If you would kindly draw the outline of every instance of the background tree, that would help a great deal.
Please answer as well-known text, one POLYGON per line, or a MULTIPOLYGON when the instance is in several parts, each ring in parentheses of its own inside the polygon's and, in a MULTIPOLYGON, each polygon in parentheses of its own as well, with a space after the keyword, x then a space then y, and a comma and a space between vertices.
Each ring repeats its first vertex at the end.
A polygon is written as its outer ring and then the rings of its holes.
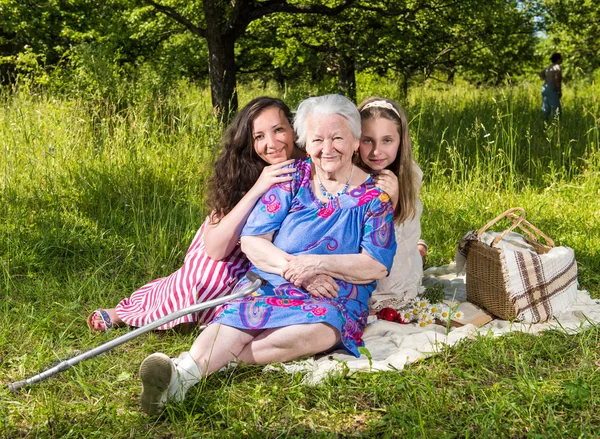
POLYGON ((507 77, 521 74, 535 59, 534 47, 537 43, 535 20, 539 20, 547 36, 545 44, 563 48, 585 71, 598 67, 597 6, 589 2, 578 3, 573 0, 491 0, 487 2, 471 0, 239 0, 232 2, 221 0, 186 1, 182 0, 106 0, 100 3, 89 0, 0 0, 0 69, 4 82, 14 81, 17 72, 42 79, 55 71, 74 82, 73 90, 88 90, 98 96, 113 95, 118 88, 134 87, 138 78, 164 89, 181 78, 210 83, 214 107, 226 114, 237 106, 236 87, 237 73, 244 79, 275 80, 281 87, 301 80, 319 84, 319 90, 338 91, 354 98, 356 91, 356 73, 365 72, 396 77, 405 92, 411 82, 431 78, 442 81, 452 80, 456 74, 473 82, 498 83, 507 77))
POLYGON ((264 66, 270 61, 284 74, 299 76, 298 70, 318 72, 318 78, 337 77, 337 91, 354 99, 356 88, 355 72, 370 71, 380 75, 392 73, 398 77, 404 95, 411 80, 433 77, 442 80, 452 80, 457 71, 477 82, 497 83, 508 74, 519 74, 533 55, 536 41, 534 33, 534 13, 531 8, 517 1, 494 0, 484 3, 475 0, 453 1, 422 0, 414 2, 391 2, 386 5, 357 3, 334 17, 308 15, 304 16, 285 14, 262 18, 251 25, 247 34, 253 38, 253 59, 259 53, 264 66))
POLYGON ((535 44, 534 31, 534 14, 517 1, 493 0, 484 3, 478 1, 466 0, 461 2, 442 4, 432 2, 428 7, 406 13, 402 16, 389 18, 381 28, 373 30, 379 43, 376 47, 385 48, 377 53, 383 65, 388 65, 403 77, 403 86, 405 93, 409 81, 414 77, 427 78, 432 77, 442 80, 452 80, 458 71, 477 82, 489 82, 496 83, 508 73, 517 74, 522 70, 523 64, 533 56, 535 44), (439 78, 440 74, 446 77, 439 78))
MULTIPOLYGON (((235 43, 243 34, 251 22, 260 18, 277 12, 300 13, 316 13, 326 15, 335 15, 353 4, 356 0, 342 0, 336 5, 332 7, 321 4, 311 4, 289 3, 285 0, 238 0, 234 2, 229 2, 222 0, 203 0, 202 7, 204 13, 203 22, 195 22, 182 12, 181 6, 177 7, 159 3, 152 0, 142 0, 146 3, 178 22, 195 35, 205 39, 208 47, 209 63, 209 73, 212 103, 216 113, 229 117, 232 111, 237 111, 235 43)), ((189 2, 190 7, 196 6, 196 2, 189 2)))
POLYGON ((540 14, 543 19, 544 30, 547 37, 543 43, 544 59, 546 63, 552 52, 561 52, 565 61, 565 72, 567 76, 573 74, 576 69, 581 69, 585 74, 589 74, 600 67, 600 2, 587 0, 543 0, 543 7, 540 14))
POLYGON ((74 25, 73 18, 68 8, 63 7, 58 0, 49 0, 43 3, 32 0, 0 0, 0 80, 4 83, 11 81, 20 70, 25 73, 36 69, 38 62, 41 66, 56 64, 70 43, 67 38, 62 34, 66 25, 74 25))

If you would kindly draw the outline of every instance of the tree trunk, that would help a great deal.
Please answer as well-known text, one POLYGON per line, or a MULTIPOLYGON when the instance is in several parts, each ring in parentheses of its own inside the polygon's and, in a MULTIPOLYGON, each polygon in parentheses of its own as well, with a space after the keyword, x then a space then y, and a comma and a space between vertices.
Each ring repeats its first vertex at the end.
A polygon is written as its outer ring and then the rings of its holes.
POLYGON ((274 78, 278 86, 279 91, 283 91, 285 88, 285 77, 282 72, 281 69, 276 67, 274 70, 274 78))
POLYGON ((234 32, 228 31, 225 27, 225 13, 220 3, 213 0, 204 0, 204 9, 207 26, 206 31, 206 36, 209 58, 209 74, 212 104, 215 115, 225 121, 229 121, 237 110, 238 104, 236 86, 236 73, 234 48, 235 40, 234 32))
POLYGON ((228 121, 237 110, 238 102, 237 97, 234 46, 234 39, 209 32, 207 36, 209 59, 209 74, 211 89, 211 96, 213 108, 216 115, 228 121))
POLYGON ((339 55, 338 60, 338 88, 339 92, 349 98, 351 101, 356 102, 356 81, 354 59, 346 55, 339 55))
POLYGON ((402 99, 407 99, 408 93, 408 86, 409 80, 411 73, 405 69, 401 69, 402 80, 401 80, 400 84, 400 88, 399 92, 402 99))

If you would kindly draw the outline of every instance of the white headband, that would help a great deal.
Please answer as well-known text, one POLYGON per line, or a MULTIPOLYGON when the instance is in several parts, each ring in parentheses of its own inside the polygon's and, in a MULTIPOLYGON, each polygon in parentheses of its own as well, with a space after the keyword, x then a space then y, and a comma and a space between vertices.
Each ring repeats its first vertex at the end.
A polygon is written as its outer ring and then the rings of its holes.
POLYGON ((382 100, 378 100, 369 103, 364 106, 363 109, 364 110, 368 108, 376 107, 383 108, 393 111, 399 118, 401 118, 399 113, 398 111, 393 105, 386 101, 382 100))

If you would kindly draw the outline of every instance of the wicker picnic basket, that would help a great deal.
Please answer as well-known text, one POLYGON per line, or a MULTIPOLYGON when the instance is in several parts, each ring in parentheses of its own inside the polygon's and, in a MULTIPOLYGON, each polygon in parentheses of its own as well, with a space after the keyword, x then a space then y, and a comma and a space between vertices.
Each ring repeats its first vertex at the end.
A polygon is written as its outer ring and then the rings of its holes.
POLYGON ((576 266, 572 249, 565 247, 560 247, 558 259, 560 267, 556 273, 548 273, 548 279, 544 278, 540 281, 535 279, 540 266, 539 260, 555 248, 553 240, 525 219, 525 212, 523 208, 512 208, 499 215, 476 232, 476 239, 469 243, 466 266, 466 280, 467 300, 485 309, 492 314, 506 320, 520 319, 531 322, 543 321, 551 318, 553 313, 561 311, 552 308, 552 301, 564 293, 569 293, 561 298, 557 307, 564 307, 564 303, 573 302, 576 291, 576 266), (527 250, 527 259, 522 257, 526 252, 512 252, 521 263, 521 273, 507 271, 506 253, 499 244, 513 230, 524 233, 523 241, 531 245, 533 250, 527 250), (485 232, 504 218, 509 219, 513 224, 498 235, 488 244, 481 238, 485 232), (514 292, 515 276, 526 277, 527 271, 532 274, 531 279, 516 301, 514 292), (522 318, 524 309, 528 318, 522 318), (544 244, 538 238, 543 238, 544 244))

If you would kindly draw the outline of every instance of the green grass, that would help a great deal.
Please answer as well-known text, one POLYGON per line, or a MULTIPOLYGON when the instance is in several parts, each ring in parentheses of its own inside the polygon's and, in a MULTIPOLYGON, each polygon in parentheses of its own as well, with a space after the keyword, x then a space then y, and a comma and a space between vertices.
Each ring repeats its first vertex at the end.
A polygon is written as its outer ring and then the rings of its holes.
MULTIPOLYGON (((140 385, 136 370, 144 357, 155 350, 174 355, 187 348, 195 334, 149 334, 13 395, 5 385, 41 371, 56 361, 94 347, 122 333, 91 335, 84 322, 88 313, 99 306, 110 306, 153 278, 167 275, 180 266, 188 244, 205 216, 204 189, 215 156, 222 126, 212 119, 206 91, 184 86, 155 100, 138 97, 130 107, 26 93, 0 93, 0 383, 0 437, 386 437, 596 437, 599 427, 600 327, 593 327, 573 336, 551 331, 536 337, 519 333, 469 340, 399 371, 331 379, 326 385, 312 388, 300 384, 301 376, 264 371, 259 367, 240 367, 215 374, 193 390, 183 404, 172 406, 158 419, 147 418, 138 409, 140 385)), ((600 298, 600 110, 595 85, 580 83, 565 88, 563 120, 544 123, 539 113, 539 87, 524 84, 498 89, 427 85, 413 89, 403 103, 409 116, 418 160, 424 172, 422 234, 430 245, 429 264, 438 265, 452 261, 458 239, 511 206, 524 206, 529 220, 560 244, 575 248, 581 286, 600 298)), ((359 98, 374 94, 396 97, 394 84, 378 84, 362 79, 359 98)), ((287 90, 280 94, 294 107, 304 96, 324 90, 287 90)), ((242 103, 257 95, 279 93, 254 87, 239 90, 242 103)))

